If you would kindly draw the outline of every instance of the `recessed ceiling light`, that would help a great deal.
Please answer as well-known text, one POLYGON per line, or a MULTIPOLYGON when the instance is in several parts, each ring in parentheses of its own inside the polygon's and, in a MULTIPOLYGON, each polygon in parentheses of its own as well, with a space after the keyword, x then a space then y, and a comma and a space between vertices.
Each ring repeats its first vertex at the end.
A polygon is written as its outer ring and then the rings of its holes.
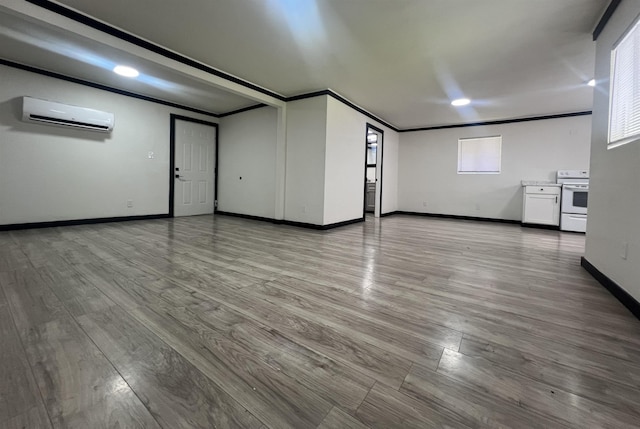
POLYGON ((465 98, 461 98, 461 99, 452 100, 451 105, 458 107, 461 106, 464 106, 470 104, 471 101, 469 99, 465 98))
POLYGON ((594 87, 596 86, 596 82, 595 79, 591 79, 587 84, 589 86, 594 87))
POLYGON ((138 76, 139 72, 135 69, 131 67, 121 65, 117 65, 113 70, 115 73, 125 77, 134 78, 138 76))

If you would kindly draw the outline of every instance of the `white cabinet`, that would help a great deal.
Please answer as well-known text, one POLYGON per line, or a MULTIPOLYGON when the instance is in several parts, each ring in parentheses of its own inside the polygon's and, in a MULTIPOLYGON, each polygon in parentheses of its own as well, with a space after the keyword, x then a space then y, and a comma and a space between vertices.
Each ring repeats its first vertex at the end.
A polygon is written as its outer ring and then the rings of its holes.
POLYGON ((560 217, 560 198, 561 188, 557 186, 524 186, 523 216, 523 223, 550 225, 558 226, 560 217))

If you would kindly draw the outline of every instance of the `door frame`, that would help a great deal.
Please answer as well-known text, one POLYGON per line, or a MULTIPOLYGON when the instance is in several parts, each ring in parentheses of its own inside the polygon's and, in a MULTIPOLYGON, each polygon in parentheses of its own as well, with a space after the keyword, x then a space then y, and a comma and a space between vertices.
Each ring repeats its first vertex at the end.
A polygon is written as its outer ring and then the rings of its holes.
POLYGON ((172 218, 174 217, 175 179, 175 150, 176 138, 175 134, 176 128, 176 121, 179 120, 215 127, 215 149, 214 182, 214 214, 217 210, 218 182, 218 159, 219 137, 219 124, 198 119, 175 114, 170 114, 170 151, 169 155, 170 159, 169 168, 170 172, 169 177, 169 207, 168 216, 172 218))
POLYGON ((368 165, 367 160, 367 153, 368 147, 367 137, 370 128, 380 134, 381 140, 378 144, 376 151, 376 180, 378 176, 378 171, 380 179, 376 181, 376 190, 379 186, 379 201, 375 201, 374 214, 374 218, 377 209, 380 218, 382 215, 382 196, 383 186, 382 188, 383 178, 384 130, 368 122, 367 121, 365 129, 365 139, 364 176, 363 208, 363 219, 366 219, 366 204, 367 182, 367 169, 368 165))

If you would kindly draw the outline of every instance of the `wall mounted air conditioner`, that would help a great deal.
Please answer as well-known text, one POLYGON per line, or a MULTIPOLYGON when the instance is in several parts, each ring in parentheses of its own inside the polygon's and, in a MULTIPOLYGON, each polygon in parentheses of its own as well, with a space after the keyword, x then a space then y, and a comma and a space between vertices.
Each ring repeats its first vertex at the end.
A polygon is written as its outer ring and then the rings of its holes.
POLYGON ((64 104, 25 96, 23 99, 23 114, 22 118, 25 122, 75 128, 107 133, 113 130, 115 118, 113 113, 104 112, 92 109, 64 104))

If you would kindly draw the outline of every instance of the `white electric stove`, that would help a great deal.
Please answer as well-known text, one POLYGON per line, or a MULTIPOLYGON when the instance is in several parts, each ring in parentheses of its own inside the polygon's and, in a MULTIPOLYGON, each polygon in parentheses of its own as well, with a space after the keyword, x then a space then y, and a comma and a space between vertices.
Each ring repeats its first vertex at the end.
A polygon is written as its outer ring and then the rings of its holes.
POLYGON ((589 188, 589 170, 559 170, 557 173, 557 183, 562 185, 560 229, 564 231, 586 232, 588 196, 589 188))

